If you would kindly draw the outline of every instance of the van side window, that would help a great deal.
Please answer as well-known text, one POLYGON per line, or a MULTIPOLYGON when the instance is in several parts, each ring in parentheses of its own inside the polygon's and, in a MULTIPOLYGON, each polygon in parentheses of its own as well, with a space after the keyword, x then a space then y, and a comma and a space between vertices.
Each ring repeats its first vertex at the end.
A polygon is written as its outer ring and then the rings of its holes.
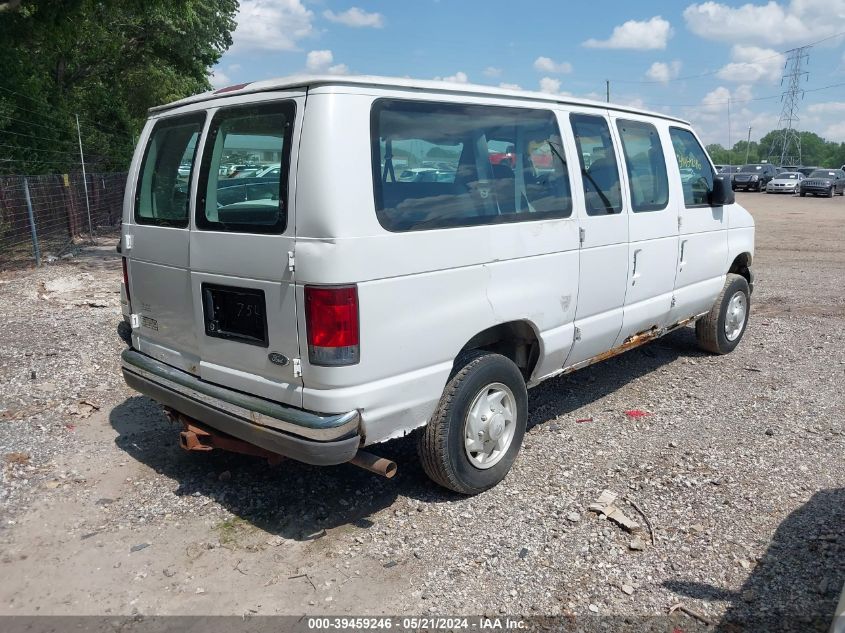
POLYGON ((200 229, 252 233, 280 233, 285 230, 287 219, 287 185, 292 126, 296 114, 293 102, 285 101, 222 109, 215 114, 206 139, 199 185, 196 224, 200 229))
POLYGON ((608 124, 602 116, 573 114, 570 118, 578 152, 586 203, 587 214, 592 216, 620 213, 622 209, 620 176, 608 124))
POLYGON ((709 198, 713 188, 713 180, 714 176, 710 162, 705 152, 693 134, 688 130, 672 127, 670 131, 670 135, 678 163, 685 204, 687 207, 696 206, 709 206, 709 198))
POLYGON ((634 212, 657 211, 667 207, 669 198, 668 177, 661 142, 656 128, 649 123, 633 121, 617 120, 617 126, 621 139, 630 188, 631 204, 634 212))
POLYGON ((559 132, 554 113, 543 110, 383 99, 374 102, 371 118, 372 166, 377 217, 384 228, 391 231, 405 231, 569 217, 572 211, 569 177, 559 132))
POLYGON ((201 114, 161 119, 156 122, 146 148, 135 193, 134 219, 139 224, 144 224, 185 228, 188 224, 188 211, 190 180, 198 142, 205 116, 201 114))

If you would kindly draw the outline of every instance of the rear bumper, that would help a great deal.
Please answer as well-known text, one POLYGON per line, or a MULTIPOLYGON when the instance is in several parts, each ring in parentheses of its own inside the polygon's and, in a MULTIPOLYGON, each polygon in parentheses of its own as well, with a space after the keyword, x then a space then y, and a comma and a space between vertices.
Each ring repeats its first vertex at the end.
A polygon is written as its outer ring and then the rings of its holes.
POLYGON ((305 411, 211 384, 132 349, 126 349, 121 355, 123 376, 129 386, 162 404, 199 421, 217 430, 270 451, 310 464, 329 465, 347 462, 355 456, 360 444, 360 415, 358 411, 351 411, 343 414, 325 415, 305 411))

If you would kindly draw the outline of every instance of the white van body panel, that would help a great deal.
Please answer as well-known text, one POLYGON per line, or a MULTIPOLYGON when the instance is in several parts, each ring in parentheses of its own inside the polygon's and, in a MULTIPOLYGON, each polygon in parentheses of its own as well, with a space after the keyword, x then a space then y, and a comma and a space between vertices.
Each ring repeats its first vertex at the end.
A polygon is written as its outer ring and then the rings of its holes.
POLYGON ((131 166, 124 206, 123 236, 133 241, 126 251, 132 315, 156 317, 160 329, 136 328, 131 339, 136 350, 209 383, 324 415, 359 411, 362 446, 404 435, 430 420, 458 356, 471 340, 493 327, 520 327, 537 341, 527 380, 530 385, 614 351, 632 336, 647 331, 659 333, 684 320, 707 312, 721 289, 732 261, 743 252, 753 256, 753 219, 740 205, 686 209, 669 128, 690 129, 685 122, 641 111, 547 95, 410 80, 324 77, 255 83, 230 93, 195 96, 172 108, 156 110, 144 130, 131 166), (371 127, 372 106, 381 98, 524 108, 554 112, 567 162, 572 211, 569 217, 394 232, 383 227, 375 211, 371 127), (195 165, 201 165, 212 116, 227 107, 292 99, 296 105, 288 174, 287 225, 282 234, 249 234, 199 229, 196 222, 199 170, 195 167, 190 180, 189 227, 175 228, 135 224, 134 192, 146 145, 156 120, 192 112, 207 112, 195 165), (349 286, 357 288, 360 355, 358 362, 347 366, 319 366, 309 361, 305 307, 306 286, 349 286), (574 134, 568 118, 576 113, 603 117, 608 122, 619 168, 623 205, 621 214, 587 216, 574 134), (645 121, 658 129, 669 181, 669 202, 664 210, 633 214, 622 145, 616 124, 618 120, 645 121), (263 289, 268 311, 267 348, 207 336, 203 328, 203 283, 263 289), (269 361, 268 352, 278 352, 296 362, 281 366, 269 361))
MULTIPOLYGON (((603 352, 612 347, 622 324, 627 277, 628 241, 628 221, 624 206, 622 213, 609 215, 591 216, 586 213, 585 195, 582 180, 576 170, 572 169, 569 173, 576 172, 573 200, 583 240, 580 245, 578 276, 578 296, 574 325, 575 339, 564 366, 569 367, 603 352)), ((574 164, 577 160, 577 147, 569 120, 574 113, 603 117, 610 126, 607 110, 568 108, 558 120, 565 138, 566 149, 574 164)))

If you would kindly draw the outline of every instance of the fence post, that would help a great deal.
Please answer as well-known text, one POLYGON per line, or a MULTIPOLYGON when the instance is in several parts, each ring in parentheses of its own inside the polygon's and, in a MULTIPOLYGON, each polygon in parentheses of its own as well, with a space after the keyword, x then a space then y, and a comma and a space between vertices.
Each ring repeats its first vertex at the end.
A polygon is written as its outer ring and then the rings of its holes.
POLYGON ((88 188, 85 164, 81 138, 81 133, 79 123, 78 113, 76 119, 80 155, 84 188, 90 237, 93 244, 94 240, 94 237, 88 193, 88 188))
POLYGON ((34 254, 37 268, 41 266, 41 258, 34 216, 28 184, 28 179, 24 176, 24 188, 25 196, 28 212, 29 221, 31 230, 31 236, 33 244, 34 254))

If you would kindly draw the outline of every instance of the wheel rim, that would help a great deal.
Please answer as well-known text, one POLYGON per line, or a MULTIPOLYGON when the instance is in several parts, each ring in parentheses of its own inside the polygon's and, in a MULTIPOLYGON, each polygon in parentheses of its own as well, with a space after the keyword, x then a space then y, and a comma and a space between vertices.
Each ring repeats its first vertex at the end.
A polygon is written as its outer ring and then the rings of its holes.
POLYGON ((743 291, 737 291, 731 298, 728 304, 725 319, 725 335, 728 341, 733 341, 737 339, 743 330, 745 323, 747 311, 747 299, 743 291))
POLYGON ((481 389, 472 402, 467 415, 464 428, 464 445, 467 456, 474 467, 481 469, 491 468, 503 458, 512 444, 516 428, 516 401, 510 388, 501 383, 493 383, 481 389))

